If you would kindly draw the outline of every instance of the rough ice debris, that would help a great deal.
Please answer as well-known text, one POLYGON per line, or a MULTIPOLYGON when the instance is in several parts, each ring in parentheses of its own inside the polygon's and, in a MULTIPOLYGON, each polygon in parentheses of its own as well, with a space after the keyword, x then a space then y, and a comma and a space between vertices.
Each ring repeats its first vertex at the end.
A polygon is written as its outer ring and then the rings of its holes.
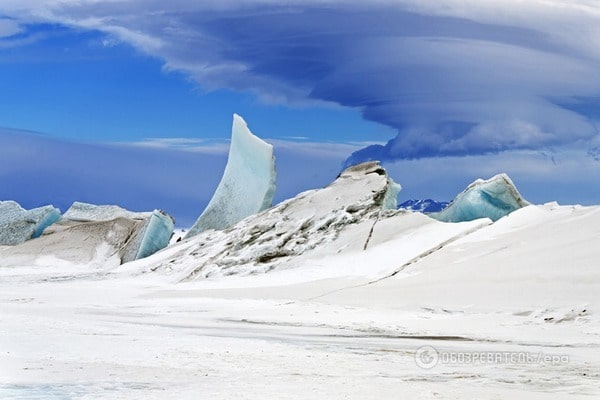
POLYGON ((29 210, 25 210, 17 203, 13 201, 0 201, 0 245, 16 245, 40 236, 46 227, 60 219, 61 215, 60 210, 52 206, 46 206, 29 210))
POLYGON ((85 223, 106 222, 119 219, 133 221, 131 235, 122 242, 122 254, 121 259, 123 263, 146 257, 167 246, 174 230, 174 221, 169 215, 162 211, 156 210, 149 212, 133 212, 114 205, 96 205, 79 202, 75 202, 63 216, 62 224, 69 225, 76 223, 85 223))
POLYGON ((252 134, 243 118, 234 113, 233 119, 232 136, 228 159, 223 176, 210 202, 186 236, 190 237, 209 229, 221 230, 230 226, 249 216, 271 207, 275 188, 276 172, 272 146, 252 134))
POLYGON ((478 179, 470 185, 451 202, 449 206, 440 212, 429 214, 431 217, 444 222, 456 222, 469 221, 481 218, 490 218, 493 222, 520 208, 530 205, 520 194, 510 178, 505 174, 499 174, 487 180, 478 179))

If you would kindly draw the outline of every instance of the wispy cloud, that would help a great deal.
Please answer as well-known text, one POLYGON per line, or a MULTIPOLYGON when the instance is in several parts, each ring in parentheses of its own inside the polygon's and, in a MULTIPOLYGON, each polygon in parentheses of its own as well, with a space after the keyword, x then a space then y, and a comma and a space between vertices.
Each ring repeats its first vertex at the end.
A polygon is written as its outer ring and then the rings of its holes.
POLYGON ((11 19, 1 18, 0 16, 0 39, 12 36, 22 32, 22 29, 18 23, 11 19))
POLYGON ((229 147, 229 141, 225 140, 200 138, 196 139, 192 138, 151 138, 141 141, 126 143, 120 143, 120 145, 142 147, 160 149, 173 149, 190 152, 194 152, 208 154, 227 154, 229 147))

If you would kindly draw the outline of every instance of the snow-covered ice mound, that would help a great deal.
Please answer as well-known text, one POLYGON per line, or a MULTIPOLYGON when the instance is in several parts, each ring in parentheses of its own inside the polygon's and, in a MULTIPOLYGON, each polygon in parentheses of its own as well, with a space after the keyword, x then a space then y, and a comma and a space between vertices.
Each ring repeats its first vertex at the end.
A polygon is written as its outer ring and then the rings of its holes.
POLYGON ((206 231, 157 255, 143 265, 153 270, 164 268, 185 270, 184 277, 206 277, 216 273, 225 275, 241 273, 264 272, 274 268, 296 256, 303 254, 325 242, 329 242, 336 238, 344 227, 361 222, 372 221, 364 226, 367 231, 372 224, 386 209, 395 211, 399 186, 390 179, 383 168, 376 162, 369 162, 352 167, 343 172, 333 183, 322 189, 308 191, 263 212, 253 215, 222 231, 206 231))
POLYGON ((83 203, 75 202, 60 220, 46 229, 41 237, 13 247, 0 249, 0 266, 27 265, 25 264, 39 265, 54 264, 57 259, 79 265, 113 266, 146 257, 167 246, 174 228, 173 219, 164 212, 156 210, 152 212, 134 213, 116 206, 99 206, 83 203))
POLYGON ((430 214, 430 216, 440 221, 451 222, 471 221, 480 218, 490 218, 493 222, 520 208, 530 205, 520 194, 510 178, 505 174, 499 174, 487 180, 479 179, 472 183, 451 202, 449 206, 440 212, 430 214))
POLYGON ((16 245, 41 235, 45 228, 57 221, 61 218, 60 210, 52 206, 46 206, 29 210, 25 210, 17 203, 13 201, 0 201, 0 245, 16 245))
POLYGON ((327 257, 337 257, 341 254, 362 252, 371 245, 379 244, 408 230, 420 228, 425 225, 436 225, 438 232, 430 231, 427 236, 431 239, 414 245, 412 249, 404 251, 395 258, 386 257, 387 261, 372 265, 360 255, 353 256, 337 265, 347 273, 355 267, 380 272, 391 266, 396 266, 457 234, 464 227, 443 228, 442 224, 423 215, 397 210, 396 200, 400 186, 391 180, 378 162, 369 162, 348 168, 330 185, 322 189, 308 191, 259 214, 251 216, 231 227, 221 231, 207 231, 145 259, 128 266, 137 272, 160 271, 175 274, 176 280, 195 279, 237 274, 246 275, 299 266, 314 265, 313 261, 327 257), (361 260, 363 267, 354 265, 356 260, 361 260))
POLYGON ((186 237, 191 237, 203 231, 210 229, 220 230, 228 227, 251 215, 271 207, 275 189, 276 172, 272 146, 252 134, 243 118, 234 113, 230 149, 227 164, 222 178, 210 202, 188 233, 186 237))

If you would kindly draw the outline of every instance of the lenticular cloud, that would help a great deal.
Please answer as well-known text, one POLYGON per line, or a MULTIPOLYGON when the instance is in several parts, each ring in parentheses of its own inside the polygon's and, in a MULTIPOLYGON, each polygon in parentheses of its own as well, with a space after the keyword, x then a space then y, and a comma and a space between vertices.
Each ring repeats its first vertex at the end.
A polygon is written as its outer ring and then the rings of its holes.
MULTIPOLYGON (((166 69, 184 71, 207 90, 226 88, 242 92, 252 92, 269 101, 291 103, 332 103, 358 109, 365 118, 398 129, 398 136, 383 148, 379 148, 380 158, 399 159, 495 153, 508 150, 545 148, 597 140, 598 131, 593 121, 598 118, 597 99, 600 95, 600 52, 596 37, 600 37, 600 7, 581 1, 524 2, 505 0, 490 2, 441 0, 381 2, 375 5, 349 1, 312 1, 223 3, 209 2, 193 3, 180 1, 168 2, 129 0, 117 4, 90 2, 48 4, 43 7, 11 4, 0 5, 0 14, 11 16, 22 27, 35 22, 52 22, 105 32, 111 40, 126 42, 146 53, 164 60, 166 69)), ((356 155, 356 162, 369 158, 356 155)))

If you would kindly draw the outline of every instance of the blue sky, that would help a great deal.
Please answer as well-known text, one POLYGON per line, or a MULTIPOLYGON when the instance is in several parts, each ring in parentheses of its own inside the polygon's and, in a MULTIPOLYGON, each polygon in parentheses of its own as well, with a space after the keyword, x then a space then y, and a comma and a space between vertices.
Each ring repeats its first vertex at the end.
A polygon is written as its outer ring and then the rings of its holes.
POLYGON ((275 143, 280 171, 276 201, 309 188, 322 186, 334 178, 344 160, 380 159, 404 189, 400 198, 428 197, 449 200, 473 179, 507 171, 525 196, 535 202, 600 203, 600 134, 600 6, 592 1, 443 0, 353 1, 190 1, 126 0, 100 2, 89 0, 3 0, 0 6, 0 148, 0 198, 13 199, 29 206, 54 203, 66 208, 71 201, 112 202, 135 209, 159 207, 167 209, 186 224, 202 211, 223 169, 233 112, 243 115, 253 132, 275 143), (51 149, 62 157, 48 155, 51 149))
POLYGON ((393 133, 391 129, 363 120, 359 111, 340 107, 309 106, 289 107, 283 104, 266 104, 250 93, 232 91, 226 87, 207 91, 183 71, 163 71, 164 60, 139 52, 132 46, 97 31, 84 31, 54 24, 26 25, 24 32, 5 39, 5 48, 0 47, 0 88, 7 101, 0 104, 0 122, 2 126, 44 132, 58 137, 92 141, 137 141, 157 137, 179 137, 228 139, 232 114, 236 112, 253 116, 255 127, 275 136, 305 137, 327 140, 362 140, 372 134, 381 141, 393 133), (11 42, 27 37, 37 37, 32 43, 11 46, 11 42))

